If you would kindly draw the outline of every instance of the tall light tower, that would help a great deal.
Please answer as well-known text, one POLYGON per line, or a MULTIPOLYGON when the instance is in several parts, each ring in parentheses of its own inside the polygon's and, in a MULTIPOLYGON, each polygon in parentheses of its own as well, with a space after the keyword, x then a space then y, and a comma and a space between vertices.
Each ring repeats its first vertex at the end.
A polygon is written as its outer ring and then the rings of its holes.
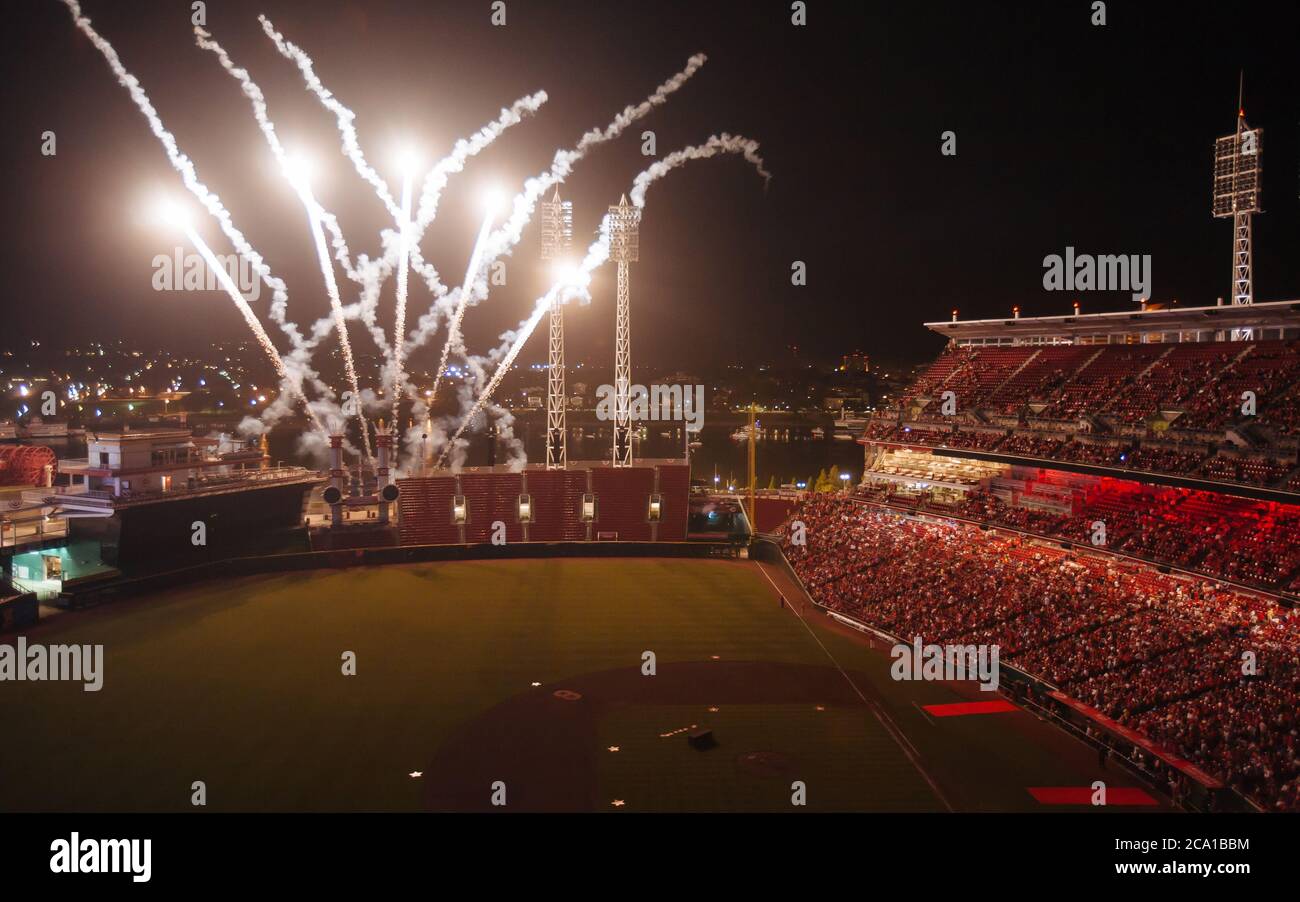
MULTIPOLYGON (((549 342, 546 453, 546 469, 565 469, 567 464, 566 393, 563 315, 563 306, 558 295, 551 301, 549 342)), ((540 204, 542 229, 541 259, 555 265, 571 250, 573 233, 572 202, 561 200, 557 187, 550 201, 540 204)))
MULTIPOLYGON (((1217 139, 1215 145, 1215 162, 1213 184, 1213 217, 1233 219, 1233 249, 1232 304, 1237 305, 1253 304, 1253 280, 1251 215, 1262 211, 1259 204, 1261 161, 1261 129, 1251 129, 1246 122, 1239 89, 1239 106, 1235 133, 1217 139)), ((1253 334, 1252 329, 1237 329, 1232 332, 1232 340, 1249 340, 1253 334)))
POLYGON ((641 211, 629 204, 624 193, 618 205, 609 207, 610 227, 610 258, 617 262, 616 346, 615 351, 615 421, 612 464, 616 467, 630 467, 632 463, 632 431, 630 411, 630 330, 629 263, 639 260, 639 245, 638 232, 641 211))

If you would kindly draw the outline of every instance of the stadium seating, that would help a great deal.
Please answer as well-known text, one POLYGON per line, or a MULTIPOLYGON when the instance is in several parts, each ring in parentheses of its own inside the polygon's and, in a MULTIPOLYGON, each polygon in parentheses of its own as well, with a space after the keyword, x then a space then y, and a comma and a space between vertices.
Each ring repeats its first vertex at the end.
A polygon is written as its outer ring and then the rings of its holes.
POLYGON ((624 541, 685 541, 689 514, 689 466, 675 462, 645 462, 629 468, 613 468, 603 463, 560 470, 533 468, 517 473, 499 469, 467 470, 461 474, 399 479, 399 536, 402 544, 486 543, 496 539, 495 522, 504 524, 506 542, 574 542, 597 538, 624 541), (595 495, 595 520, 590 524, 582 519, 583 497, 589 492, 595 495), (467 510, 464 524, 453 522, 453 498, 458 494, 463 496, 467 510), (531 499, 531 523, 521 523, 518 498, 526 493, 531 499), (652 523, 649 510, 652 493, 660 495, 660 518, 652 523))
POLYGON ((1138 472, 1170 473, 1224 482, 1295 490, 1296 440, 1300 435, 1300 340, 1097 345, 950 347, 926 368, 893 411, 884 411, 867 425, 863 440, 962 448, 1128 469, 1138 472), (934 400, 947 389, 957 393, 959 417, 943 419, 934 400), (1021 424, 1004 435, 984 424, 1016 425, 1006 420, 1013 415, 1021 424), (1252 392, 1255 414, 1243 409, 1245 392, 1252 392), (1221 454, 1219 448, 1250 448, 1221 454), (1239 433, 1227 441, 1227 430, 1236 428, 1239 433))
POLYGON ((591 469, 593 487, 596 497, 596 513, 595 528, 597 533, 615 537, 621 541, 649 541, 651 536, 648 508, 649 497, 654 490, 654 472, 646 468, 618 468, 602 466, 591 469))
POLYGON ((467 517, 465 533, 465 541, 472 543, 488 542, 494 539, 493 523, 504 523, 506 541, 511 543, 523 540, 523 528, 519 521, 518 508, 518 497, 523 492, 522 475, 515 473, 463 473, 460 478, 460 486, 467 503, 467 517))
MULTIPOLYGON (((785 531, 785 552, 815 601, 905 638, 920 636, 925 642, 999 645, 1002 659, 1059 687, 1066 693, 1183 756, 1271 810, 1300 809, 1300 612, 1269 599, 1232 591, 1205 582, 1166 575, 1105 555, 1080 555, 950 521, 918 520, 836 496, 812 496, 793 516, 805 523, 806 546, 795 547, 785 531), (1243 674, 1242 652, 1257 654, 1256 672, 1243 674)), ((1273 528, 1296 529, 1296 521, 1269 508, 1273 528)))
POLYGON ((958 503, 935 501, 931 492, 912 493, 905 505, 896 490, 883 490, 871 483, 854 493, 862 499, 940 513, 1080 543, 1092 542, 1092 525, 1099 521, 1106 525, 1106 549, 1272 591, 1284 591, 1300 566, 1300 506, 1248 499, 1218 493, 1145 485, 1127 480, 1077 476, 1042 469, 1034 479, 989 479, 980 462, 946 458, 927 459, 923 454, 888 454, 868 476, 882 482, 904 476, 918 483, 964 483, 972 487, 958 503), (958 469, 964 465, 973 467, 968 474, 958 469))
POLYGON ((528 492, 533 498, 533 522, 529 528, 530 541, 585 541, 587 528, 580 518, 582 497, 587 491, 587 474, 585 470, 529 470, 526 475, 528 492))
POLYGON ((657 466, 659 484, 658 491, 664 501, 657 533, 658 541, 685 541, 687 534, 687 527, 689 516, 689 506, 687 502, 689 495, 690 467, 686 465, 665 464, 657 466))
POLYGON ((453 523, 452 516, 453 499, 456 493, 455 478, 450 476, 408 478, 398 480, 400 494, 398 499, 400 540, 402 545, 451 544, 461 541, 459 527, 453 523))

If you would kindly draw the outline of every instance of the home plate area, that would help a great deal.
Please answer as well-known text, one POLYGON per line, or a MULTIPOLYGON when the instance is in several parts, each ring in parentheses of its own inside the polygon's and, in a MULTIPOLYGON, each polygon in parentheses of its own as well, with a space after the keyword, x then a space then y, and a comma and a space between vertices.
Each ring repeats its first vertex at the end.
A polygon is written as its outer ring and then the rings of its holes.
POLYGON ((704 661, 660 664, 655 676, 644 676, 638 667, 594 673, 527 690, 468 723, 437 751, 425 772, 428 808, 435 810, 514 811, 931 810, 935 803, 881 727, 839 671, 831 667, 753 662, 704 661))

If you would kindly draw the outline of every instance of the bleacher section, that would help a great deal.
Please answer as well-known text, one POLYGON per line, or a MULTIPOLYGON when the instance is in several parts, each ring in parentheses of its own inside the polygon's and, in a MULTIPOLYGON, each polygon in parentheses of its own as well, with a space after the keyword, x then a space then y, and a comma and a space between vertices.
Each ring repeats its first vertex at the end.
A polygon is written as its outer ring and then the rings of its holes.
POLYGON ((1300 339, 1253 341, 1216 341, 951 347, 925 369, 893 409, 881 411, 865 428, 862 442, 980 451, 1009 456, 1066 462, 1263 488, 1276 493, 1297 491, 1300 482, 1300 339), (950 390, 957 396, 957 414, 944 416, 941 398, 950 390))
POLYGON ((1291 580, 1300 577, 1300 506, 1248 499, 1219 493, 1149 485, 1130 480, 929 455, 925 452, 891 450, 879 454, 856 493, 862 499, 910 510, 924 510, 1090 545, 1275 592, 1286 591, 1291 580), (1093 545, 1093 526, 1098 522, 1105 524, 1106 538, 1100 546, 1093 545))
POLYGON ((659 483, 657 491, 663 498, 663 508, 657 530, 657 540, 662 541, 685 541, 688 532, 690 467, 686 465, 661 464, 657 467, 659 483))
POLYGON ((502 468, 472 468, 461 473, 399 479, 398 522, 401 545, 488 543, 495 539, 494 522, 505 524, 505 542, 576 542, 592 540, 643 541, 685 541, 689 514, 689 466, 675 461, 643 461, 630 468, 614 468, 605 463, 571 464, 565 471, 531 467, 519 473, 502 468), (595 519, 589 523, 583 517, 583 498, 589 492, 595 496, 595 519), (464 523, 455 522, 454 498, 463 495, 465 506, 464 523), (531 522, 521 522, 520 495, 529 495, 531 522), (651 501, 654 494, 660 497, 659 520, 651 520, 651 501))
POLYGON ((493 523, 500 522, 505 525, 505 540, 510 543, 524 541, 523 526, 519 521, 518 499, 523 490, 523 479, 520 473, 465 473, 459 477, 460 491, 465 497, 467 505, 467 517, 465 527, 465 541, 469 543, 481 543, 493 540, 493 523))
POLYGON ((587 525, 578 518, 583 494, 588 491, 586 470, 528 470, 526 476, 528 490, 533 500, 533 522, 529 527, 529 540, 542 542, 583 541, 587 538, 587 525))
MULTIPOLYGON (((1300 611, 1267 597, 1168 574, 1086 549, 1067 550, 1027 538, 995 534, 949 520, 909 517, 826 494, 813 496, 792 515, 804 528, 783 531, 784 552, 815 602, 895 635, 929 643, 998 646, 1002 659, 1188 760, 1270 811, 1300 810, 1300 759, 1294 743, 1300 724, 1300 611), (1258 667, 1247 671, 1241 667, 1246 651, 1258 667)), ((1134 509, 1121 506, 1114 511, 1130 517, 1134 509)))
POLYGON ((403 478, 396 481, 400 491, 398 502, 399 532, 400 543, 404 545, 449 544, 461 542, 460 529, 452 520, 453 499, 456 492, 456 479, 451 476, 403 478))
POLYGON ((625 468, 601 467, 592 469, 592 483, 596 498, 596 514, 595 527, 598 538, 626 541, 648 541, 651 537, 651 527, 648 517, 649 497, 653 490, 654 474, 652 470, 643 468, 625 468))

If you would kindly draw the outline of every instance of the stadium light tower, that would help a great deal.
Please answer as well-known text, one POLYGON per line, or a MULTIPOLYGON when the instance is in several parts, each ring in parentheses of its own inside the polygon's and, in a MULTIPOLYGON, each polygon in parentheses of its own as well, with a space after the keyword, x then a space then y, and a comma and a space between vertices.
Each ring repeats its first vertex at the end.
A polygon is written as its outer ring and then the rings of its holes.
POLYGON ((639 261, 638 231, 641 211, 628 203, 624 194, 618 205, 609 207, 610 227, 610 258, 617 262, 617 288, 615 370, 615 421, 612 464, 616 467, 630 467, 632 463, 632 432, 630 412, 630 332, 629 263, 639 261))
MULTIPOLYGON (((1213 184, 1213 217, 1233 219, 1233 253, 1232 302, 1235 306, 1253 304, 1253 283, 1251 215, 1260 212, 1259 199, 1261 164, 1260 129, 1251 129, 1245 121, 1240 88, 1236 132, 1216 139, 1213 184)), ((1232 340, 1249 340, 1253 334, 1252 329, 1237 329, 1232 332, 1232 340)))
MULTIPOLYGON (((546 469, 565 469, 567 464, 566 393, 563 315, 563 305, 558 294, 551 301, 550 314, 547 410, 546 469)), ((557 267, 571 249, 573 233, 572 202, 561 200, 557 186, 550 201, 540 204, 542 231, 541 258, 557 267)))

